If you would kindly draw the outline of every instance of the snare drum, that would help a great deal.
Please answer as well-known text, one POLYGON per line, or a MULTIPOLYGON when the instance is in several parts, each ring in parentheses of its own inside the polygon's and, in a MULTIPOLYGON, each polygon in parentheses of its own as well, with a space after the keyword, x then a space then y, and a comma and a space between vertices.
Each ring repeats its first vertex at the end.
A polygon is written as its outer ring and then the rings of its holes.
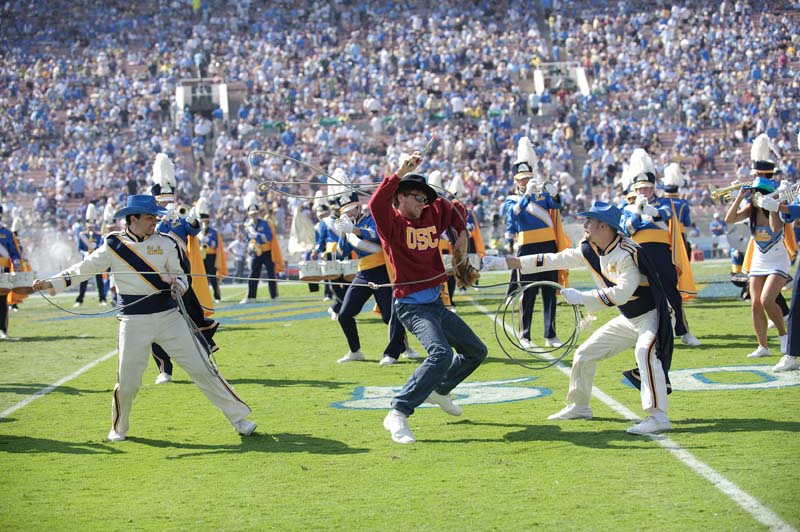
POLYGON ((35 276, 35 272, 17 272, 12 275, 11 273, 13 286, 12 291, 17 294, 28 295, 34 291, 32 287, 35 276))
POLYGON ((330 261, 325 261, 321 262, 321 267, 322 279, 327 280, 335 280, 342 276, 342 270, 340 262, 335 260, 330 261))
POLYGON ((341 270, 341 275, 348 281, 352 281, 355 277, 358 271, 358 261, 350 260, 340 260, 341 270))
POLYGON ((323 279, 322 268, 322 263, 319 261, 302 261, 298 264, 299 274, 299 279, 304 281, 317 282, 323 279))

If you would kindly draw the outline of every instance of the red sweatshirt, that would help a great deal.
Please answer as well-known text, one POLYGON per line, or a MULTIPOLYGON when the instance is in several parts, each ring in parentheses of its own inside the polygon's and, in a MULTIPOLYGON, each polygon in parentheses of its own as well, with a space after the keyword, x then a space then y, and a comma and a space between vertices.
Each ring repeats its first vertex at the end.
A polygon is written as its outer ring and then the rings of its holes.
POLYGON ((395 298, 405 297, 412 293, 441 284, 446 279, 444 267, 439 250, 439 236, 451 225, 458 235, 466 228, 465 222, 466 214, 464 208, 461 216, 452 203, 440 198, 425 207, 420 218, 413 220, 402 217, 392 204, 393 197, 401 180, 394 174, 385 178, 369 200, 369 207, 376 224, 377 230, 394 271, 394 283, 398 285, 394 289, 393 294, 395 298))

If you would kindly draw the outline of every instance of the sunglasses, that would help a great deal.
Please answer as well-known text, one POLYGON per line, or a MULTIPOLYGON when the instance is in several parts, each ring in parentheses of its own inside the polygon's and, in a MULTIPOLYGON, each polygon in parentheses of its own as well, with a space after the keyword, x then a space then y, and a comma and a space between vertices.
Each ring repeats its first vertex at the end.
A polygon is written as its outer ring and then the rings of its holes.
POLYGON ((427 197, 425 195, 419 194, 410 193, 405 196, 410 197, 416 200, 416 201, 425 205, 428 203, 427 197))

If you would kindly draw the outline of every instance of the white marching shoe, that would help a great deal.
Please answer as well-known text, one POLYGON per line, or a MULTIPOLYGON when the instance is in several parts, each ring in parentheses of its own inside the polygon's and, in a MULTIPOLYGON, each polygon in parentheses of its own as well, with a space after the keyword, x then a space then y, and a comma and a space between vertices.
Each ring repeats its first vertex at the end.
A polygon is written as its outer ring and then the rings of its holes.
POLYGON ((580 406, 576 404, 572 404, 565 407, 557 413, 548 416, 548 420, 563 420, 586 419, 592 419, 593 413, 589 406, 580 406))
POLYGON ((379 360, 379 365, 382 366, 386 366, 393 365, 397 363, 397 359, 392 357, 388 355, 384 355, 380 361, 379 360))
POLYGON ((796 371, 800 369, 800 365, 796 357, 788 355, 784 355, 781 359, 772 369, 773 372, 796 371))
POLYGON ((628 428, 626 432, 630 434, 639 435, 654 434, 670 430, 671 426, 670 422, 667 420, 658 421, 654 416, 647 416, 644 420, 637 424, 628 428))
POLYGON ((257 427, 257 424, 245 418, 243 418, 233 423, 234 428, 239 434, 245 436, 251 436, 257 427))
POLYGON ((701 341, 697 338, 691 333, 687 331, 687 332, 680 337, 682 343, 692 347, 696 347, 701 345, 701 341))
POLYGON ((459 416, 463 413, 461 407, 453 403, 449 394, 443 395, 433 391, 428 397, 425 402, 439 406, 443 411, 452 416, 459 416))
POLYGON ((403 357, 409 360, 419 360, 423 357, 418 353, 413 348, 409 347, 402 354, 403 357))
POLYGON ((554 336, 554 337, 545 339, 545 344, 547 347, 551 347, 558 348, 563 346, 564 344, 563 343, 558 337, 554 336))
POLYGON ((337 363, 344 363, 356 361, 364 361, 365 357, 363 353, 359 350, 355 352, 350 351, 343 357, 337 360, 337 363))
POLYGON ((383 424, 384 428, 390 432, 394 442, 401 444, 410 444, 416 441, 415 437, 410 429, 407 416, 397 410, 393 409, 387 415, 384 419, 383 424))
POLYGON ((109 433, 106 439, 107 441, 112 442, 120 442, 125 440, 126 436, 123 434, 121 434, 112 429, 109 433))
POLYGON ((747 355, 747 358, 758 358, 771 356, 770 348, 758 345, 760 346, 753 352, 747 355))
POLYGON ((158 385, 168 383, 172 381, 172 375, 168 374, 169 373, 161 372, 157 377, 154 383, 158 385))
POLYGON ((257 300, 254 298, 248 298, 246 297, 240 301, 239 304, 251 304, 255 302, 257 300))

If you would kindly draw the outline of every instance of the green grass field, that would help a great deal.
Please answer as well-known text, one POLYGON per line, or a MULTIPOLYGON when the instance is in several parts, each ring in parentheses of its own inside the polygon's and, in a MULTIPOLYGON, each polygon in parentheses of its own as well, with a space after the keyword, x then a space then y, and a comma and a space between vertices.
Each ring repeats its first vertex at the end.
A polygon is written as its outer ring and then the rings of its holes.
MULTIPOLYGON (((127 441, 115 444, 102 442, 110 426, 111 391, 116 381, 116 321, 112 315, 75 317, 33 296, 11 318, 11 340, 0 343, 0 469, 0 530, 574 530, 793 530, 799 528, 800 451, 799 372, 777 378, 769 370, 779 356, 751 361, 745 356, 756 347, 748 303, 732 298, 698 299, 686 305, 692 331, 704 342, 700 348, 676 347, 673 364, 676 391, 669 397, 673 430, 663 437, 634 437, 624 431, 641 414, 639 393, 622 383, 620 372, 633 366, 632 349, 598 365, 593 420, 551 422, 545 418, 565 405, 569 363, 540 371, 521 368, 503 355, 495 340, 494 313, 505 294, 500 286, 456 296, 458 311, 489 345, 489 358, 457 392, 465 414, 455 419, 434 408, 420 408, 410 421, 419 442, 410 446, 395 445, 381 425, 392 389, 402 386, 417 364, 404 360, 392 367, 378 367, 387 332, 376 314, 365 310, 358 321, 367 363, 335 364, 348 348, 337 323, 328 319, 321 296, 296 283, 280 285, 281 299, 240 307, 243 286, 225 286, 217 317, 223 324, 216 338, 222 350, 216 355, 222 373, 250 405, 259 427, 255 436, 242 439, 179 368, 172 384, 155 386, 156 366, 149 366, 133 410, 127 441)), ((696 264, 695 275, 703 283, 715 278, 726 284, 728 264, 721 261, 696 264)), ((565 338, 572 329, 570 307, 559 306, 559 334, 565 338)), ((483 285, 506 280, 506 273, 483 277, 483 285)), ((587 275, 572 275, 573 285, 589 287, 587 275)), ((94 313, 104 309, 88 302, 79 312, 94 313)), ((71 310, 71 296, 55 300, 71 310)), ((595 326, 615 314, 599 314, 595 326)))

